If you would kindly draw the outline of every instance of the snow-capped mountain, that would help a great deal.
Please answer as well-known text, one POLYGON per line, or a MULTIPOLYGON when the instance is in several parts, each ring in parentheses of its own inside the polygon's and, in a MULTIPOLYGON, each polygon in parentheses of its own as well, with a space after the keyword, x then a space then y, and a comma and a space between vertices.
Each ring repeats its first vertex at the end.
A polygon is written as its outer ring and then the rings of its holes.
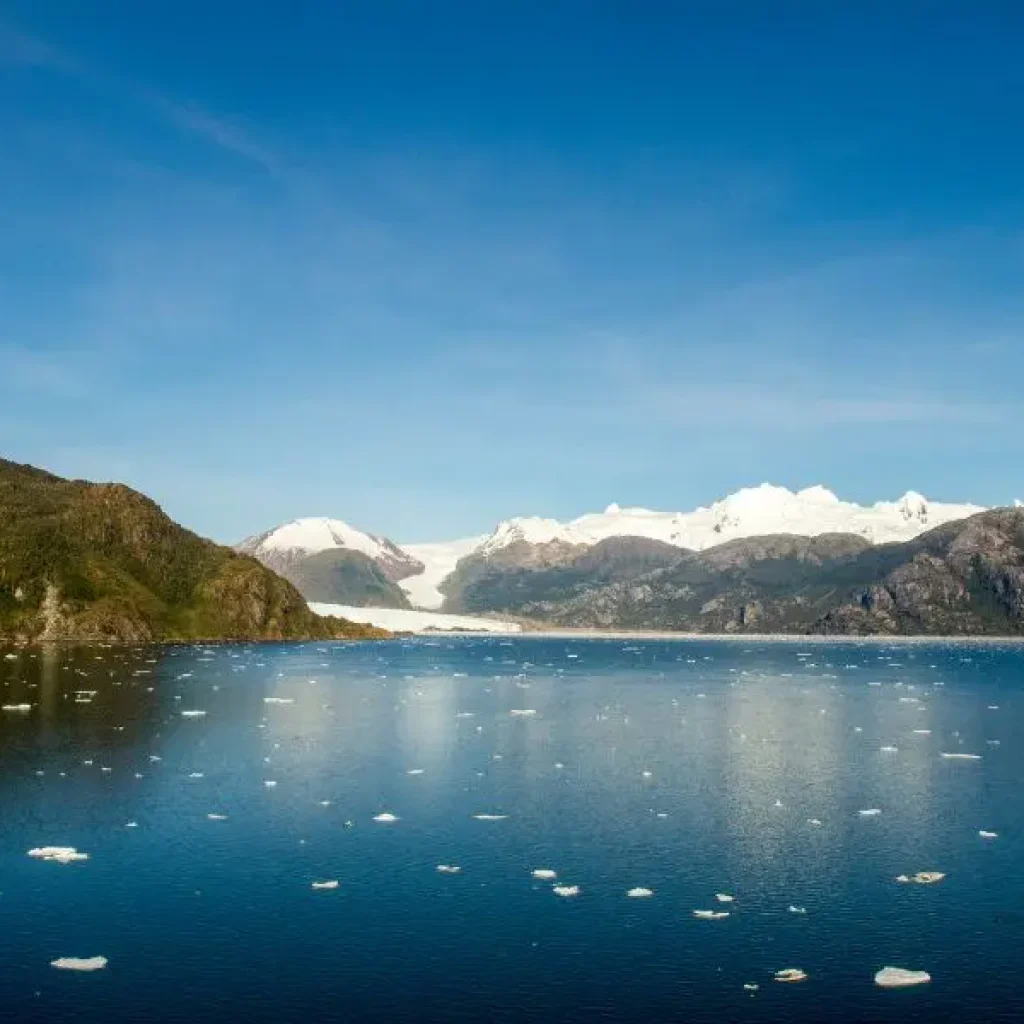
POLYGON ((387 578, 393 581, 424 571, 424 564, 386 538, 363 532, 338 519, 317 517, 299 519, 276 527, 262 534, 245 539, 236 547, 239 551, 252 555, 269 567, 279 571, 320 553, 342 549, 364 555, 376 563, 387 578))
MULTIPOLYGON (((413 608, 440 609, 445 599, 439 588, 454 571, 460 560, 469 556, 490 558, 514 545, 523 544, 536 548, 556 542, 585 549, 609 538, 640 537, 698 552, 733 539, 779 534, 813 537, 829 533, 856 534, 873 544, 907 541, 933 527, 985 511, 980 505, 931 502, 912 490, 898 499, 864 506, 842 500, 821 485, 795 492, 767 483, 738 491, 706 507, 687 512, 662 512, 613 504, 600 513, 589 513, 567 522, 537 517, 505 519, 488 535, 443 542, 399 545, 386 538, 358 530, 338 519, 302 518, 241 542, 238 548, 294 580, 302 590, 312 567, 322 574, 327 553, 353 552, 371 560, 387 580, 397 584, 413 608)), ((357 585, 363 593, 369 584, 362 576, 357 585)))
POLYGON ((444 598, 437 587, 453 572, 459 559, 471 555, 489 557, 519 542, 534 546, 557 542, 586 548, 611 537, 643 537, 691 550, 703 550, 729 540, 773 534, 816 536, 828 533, 853 533, 875 544, 906 541, 931 528, 984 511, 983 506, 932 502, 911 490, 895 501, 881 501, 867 507, 842 500, 825 487, 815 486, 796 492, 767 483, 738 491, 710 505, 685 513, 658 512, 642 508, 609 505, 604 512, 587 514, 567 522, 537 517, 521 517, 502 521, 489 536, 444 544, 405 545, 403 549, 428 566, 425 572, 399 581, 414 607, 439 608, 444 598))
POLYGON ((912 490, 896 501, 863 506, 841 500, 825 487, 817 486, 796 492, 765 483, 757 487, 742 489, 708 507, 701 507, 689 513, 663 513, 640 508, 622 508, 612 503, 604 512, 584 515, 566 523, 539 517, 504 520, 477 550, 485 556, 516 542, 542 544, 557 541, 572 544, 592 545, 611 536, 639 536, 698 551, 734 538, 783 533, 812 536, 833 532, 858 534, 873 543, 908 540, 927 529, 983 511, 982 506, 932 503, 912 490))

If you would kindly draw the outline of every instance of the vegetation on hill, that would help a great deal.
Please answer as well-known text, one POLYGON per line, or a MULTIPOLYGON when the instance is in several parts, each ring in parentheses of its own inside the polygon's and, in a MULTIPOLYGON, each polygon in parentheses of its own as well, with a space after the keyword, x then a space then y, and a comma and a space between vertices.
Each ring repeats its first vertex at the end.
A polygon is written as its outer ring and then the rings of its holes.
POLYGON ((172 522, 153 501, 123 485, 66 480, 35 468, 0 459, 0 636, 28 640, 98 640, 119 641, 248 639, 253 640, 356 638, 387 635, 375 628, 314 615, 294 586, 250 558, 201 538, 172 522))

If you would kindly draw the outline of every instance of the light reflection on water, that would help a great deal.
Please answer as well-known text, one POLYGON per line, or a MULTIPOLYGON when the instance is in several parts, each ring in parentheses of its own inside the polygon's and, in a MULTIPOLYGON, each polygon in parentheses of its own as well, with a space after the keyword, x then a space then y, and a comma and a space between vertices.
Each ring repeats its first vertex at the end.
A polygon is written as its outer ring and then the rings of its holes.
POLYGON ((1011 881, 1020 867, 1024 648, 1006 645, 444 638, 373 645, 307 645, 25 650, 0 661, 3 704, 32 703, 32 711, 0 714, 0 997, 22 1019, 110 1020, 130 1012, 150 1021, 204 1020, 228 1012, 247 1020, 332 1019, 341 1010, 355 1019, 474 1020, 887 1020, 1018 1019, 1024 1004, 1014 985, 1015 949, 1024 935, 1024 894, 1011 881), (930 970, 936 980, 927 989, 883 994, 871 978, 885 964, 930 970), (91 854, 84 864, 44 864, 24 856, 29 846, 71 844, 91 854), (51 958, 109 956, 107 971, 85 977, 51 970, 51 958), (561 901, 529 872, 552 866, 581 896, 561 901), (736 894, 727 920, 696 921, 692 910, 717 908, 715 892, 736 894), (944 870, 948 879, 929 887, 896 885, 897 873, 944 870), (793 965, 811 974, 801 987, 774 985, 772 973, 793 965), (941 751, 981 753, 980 762, 943 761, 941 751), (336 892, 312 892, 312 880, 339 878, 336 892), (656 891, 649 901, 624 898, 635 885, 656 891), (384 810, 400 818, 391 826, 372 822, 384 810), (438 875, 439 863, 461 865, 459 875, 438 875), (478 813, 508 814, 504 821, 478 822, 478 813))

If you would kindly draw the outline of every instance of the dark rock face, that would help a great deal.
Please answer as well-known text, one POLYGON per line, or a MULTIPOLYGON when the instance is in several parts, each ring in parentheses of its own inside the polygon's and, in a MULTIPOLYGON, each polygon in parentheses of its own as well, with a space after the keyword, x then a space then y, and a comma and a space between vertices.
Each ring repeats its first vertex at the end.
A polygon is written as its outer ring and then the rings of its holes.
POLYGON ((559 559, 538 569, 520 553, 516 564, 477 559, 459 567, 449 601, 460 610, 503 613, 561 626, 706 632, 778 632, 851 634, 1018 635, 1024 632, 1024 509, 998 509, 934 529, 907 543, 873 546, 859 536, 838 534, 810 538, 782 535, 735 540, 701 552, 689 552, 637 538, 616 539, 575 554, 562 552, 559 559))
POLYGON ((379 631, 314 615, 294 586, 250 558, 201 538, 172 522, 153 501, 123 485, 68 481, 36 469, 0 460, 0 636, 26 640, 147 641, 173 639, 327 639, 337 637, 380 635, 379 631))

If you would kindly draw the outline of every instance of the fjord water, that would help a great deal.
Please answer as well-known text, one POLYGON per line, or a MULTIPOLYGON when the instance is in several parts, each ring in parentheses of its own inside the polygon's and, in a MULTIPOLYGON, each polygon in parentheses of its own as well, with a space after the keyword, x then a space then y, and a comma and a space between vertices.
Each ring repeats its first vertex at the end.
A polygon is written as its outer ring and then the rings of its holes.
POLYGON ((1024 648, 1007 644, 501 638, 443 638, 388 643, 8 650, 0 661, 1 703, 31 708, 0 713, 0 997, 7 1019, 106 1022, 385 1020, 430 1021, 887 1021, 1018 1020, 1024 1012, 1017 970, 1024 934, 1021 815, 1024 804, 1024 648), (932 984, 897 992, 875 988, 873 974, 887 964, 931 973, 932 984), (90 859, 63 865, 26 856, 42 845, 74 845, 90 859), (57 957, 108 957, 107 969, 87 974, 50 968, 57 957), (580 894, 562 898, 530 872, 549 867, 580 894), (946 872, 935 885, 898 885, 895 876, 925 870, 946 872), (792 966, 808 972, 801 984, 774 983, 774 973, 792 966), (696 920, 694 909, 729 911, 719 920, 696 920), (627 898, 634 886, 654 890, 651 898, 627 898), (980 754, 980 760, 942 758, 943 752, 980 754), (311 883, 335 879, 338 888, 314 890, 311 883))

